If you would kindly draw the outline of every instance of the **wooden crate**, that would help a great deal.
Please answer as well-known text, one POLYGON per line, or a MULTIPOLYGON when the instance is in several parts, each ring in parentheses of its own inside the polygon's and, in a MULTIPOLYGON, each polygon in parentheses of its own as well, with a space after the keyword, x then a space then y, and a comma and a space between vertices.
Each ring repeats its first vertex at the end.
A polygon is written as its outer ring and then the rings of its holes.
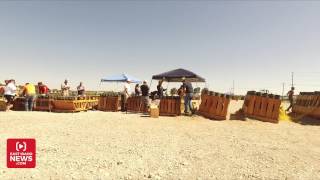
POLYGON ((0 111, 6 111, 7 106, 6 105, 6 101, 1 99, 0 100, 0 111))
POLYGON ((16 111, 24 111, 25 109, 25 98, 23 97, 19 97, 15 99, 13 103, 13 110, 16 111))
POLYGON ((294 114, 302 117, 307 116, 315 118, 320 119, 320 93, 318 92, 301 92, 297 97, 296 103, 294 105, 292 111, 294 114))
POLYGON ((87 109, 87 101, 85 100, 54 100, 53 103, 53 111, 56 112, 75 112, 86 111, 87 109))
POLYGON ((245 115, 245 116, 266 122, 278 123, 279 114, 280 108, 281 103, 280 96, 270 94, 266 94, 256 93, 254 94, 250 93, 255 91, 250 91, 245 98, 245 102, 243 106, 243 111, 245 115))
POLYGON ((226 95, 217 93, 211 93, 211 95, 203 96, 204 100, 205 101, 201 101, 201 105, 200 103, 198 114, 210 119, 215 120, 225 120, 227 119, 227 115, 228 109, 230 102, 230 97, 226 95))
POLYGON ((44 98, 38 97, 35 102, 35 107, 33 109, 36 111, 51 111, 53 107, 53 103, 52 105, 53 99, 48 98, 44 98))
POLYGON ((85 101, 87 101, 87 104, 86 109, 89 110, 96 109, 98 104, 98 100, 92 100, 90 99, 85 101))
POLYGON ((159 110, 160 112, 160 116, 180 116, 181 114, 181 98, 178 96, 168 96, 160 99, 160 106, 159 110))
POLYGON ((145 105, 143 101, 142 96, 131 96, 133 97, 129 97, 127 101, 127 110, 128 112, 141 113, 146 113, 148 111, 148 107, 146 106, 145 105))
POLYGON ((154 118, 158 118, 159 116, 159 108, 150 108, 150 117, 154 118))
POLYGON ((114 112, 119 111, 120 101, 120 96, 101 96, 100 98, 99 96, 98 105, 98 110, 103 111, 109 111, 114 112))

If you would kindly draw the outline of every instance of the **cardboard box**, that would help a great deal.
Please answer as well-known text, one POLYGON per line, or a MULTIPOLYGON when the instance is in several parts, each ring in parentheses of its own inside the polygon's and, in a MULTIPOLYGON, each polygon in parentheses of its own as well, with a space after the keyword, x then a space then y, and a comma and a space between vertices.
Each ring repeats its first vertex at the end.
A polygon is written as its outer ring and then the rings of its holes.
POLYGON ((157 108, 152 108, 154 107, 150 108, 150 117, 153 118, 158 118, 159 116, 159 108, 155 107, 157 108))

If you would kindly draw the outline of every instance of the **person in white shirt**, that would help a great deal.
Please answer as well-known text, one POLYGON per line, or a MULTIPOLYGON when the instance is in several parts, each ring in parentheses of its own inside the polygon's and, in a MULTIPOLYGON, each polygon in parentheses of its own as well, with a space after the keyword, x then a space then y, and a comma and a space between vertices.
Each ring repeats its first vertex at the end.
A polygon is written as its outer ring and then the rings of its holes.
POLYGON ((130 85, 131 81, 129 80, 127 80, 124 86, 123 96, 123 100, 122 104, 123 102, 122 106, 122 110, 125 111, 127 110, 127 100, 130 96, 131 92, 131 88, 130 85))
POLYGON ((65 83, 61 85, 62 96, 66 96, 64 97, 69 96, 70 85, 69 87, 68 82, 66 79, 64 82, 65 83))
POLYGON ((16 93, 17 87, 16 89, 15 81, 13 79, 6 81, 6 85, 4 89, 4 95, 7 101, 7 111, 12 108, 14 99, 15 95, 16 97, 16 93))

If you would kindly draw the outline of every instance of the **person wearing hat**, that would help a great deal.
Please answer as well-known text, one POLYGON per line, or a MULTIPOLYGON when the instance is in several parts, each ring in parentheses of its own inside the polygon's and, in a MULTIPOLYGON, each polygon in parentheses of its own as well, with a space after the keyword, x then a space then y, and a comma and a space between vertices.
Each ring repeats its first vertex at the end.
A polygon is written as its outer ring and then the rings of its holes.
POLYGON ((62 83, 61 88, 62 96, 66 96, 64 97, 69 96, 69 95, 70 86, 68 84, 68 80, 65 80, 63 84, 62 83))
POLYGON ((145 80, 144 79, 143 83, 140 88, 141 90, 142 96, 142 100, 144 107, 148 107, 149 105, 149 91, 150 89, 148 85, 147 86, 147 81, 145 80))
POLYGON ((190 110, 192 114, 192 103, 191 101, 193 97, 193 88, 191 83, 185 80, 185 78, 183 78, 182 81, 183 82, 182 87, 185 93, 184 100, 185 111, 184 109, 185 114, 189 114, 189 110, 190 110))

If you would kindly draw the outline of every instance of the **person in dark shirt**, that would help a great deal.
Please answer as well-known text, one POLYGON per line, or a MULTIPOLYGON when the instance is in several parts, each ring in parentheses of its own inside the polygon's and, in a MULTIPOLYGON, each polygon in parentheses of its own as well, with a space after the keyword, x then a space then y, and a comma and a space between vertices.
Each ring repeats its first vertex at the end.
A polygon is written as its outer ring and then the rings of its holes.
POLYGON ((295 88, 293 86, 291 89, 287 94, 287 95, 289 99, 290 105, 286 110, 288 112, 291 108, 292 110, 293 104, 293 100, 294 92, 295 88))
POLYGON ((142 97, 142 101, 144 105, 144 106, 146 109, 149 105, 149 86, 148 86, 146 81, 143 81, 143 85, 141 85, 140 90, 141 88, 142 97))
POLYGON ((148 96, 149 94, 149 88, 146 81, 143 81, 143 86, 142 84, 140 88, 141 90, 142 96, 148 96))
POLYGON ((166 89, 163 89, 162 85, 163 81, 161 80, 160 80, 157 87, 157 93, 160 99, 161 98, 164 96, 164 91, 166 91, 166 89))
POLYGON ((185 79, 181 82, 183 82, 183 85, 182 86, 184 90, 185 94, 184 98, 185 114, 189 114, 189 110, 190 110, 192 114, 192 108, 193 110, 191 99, 192 101, 193 95, 193 88, 191 83, 186 81, 185 79))

